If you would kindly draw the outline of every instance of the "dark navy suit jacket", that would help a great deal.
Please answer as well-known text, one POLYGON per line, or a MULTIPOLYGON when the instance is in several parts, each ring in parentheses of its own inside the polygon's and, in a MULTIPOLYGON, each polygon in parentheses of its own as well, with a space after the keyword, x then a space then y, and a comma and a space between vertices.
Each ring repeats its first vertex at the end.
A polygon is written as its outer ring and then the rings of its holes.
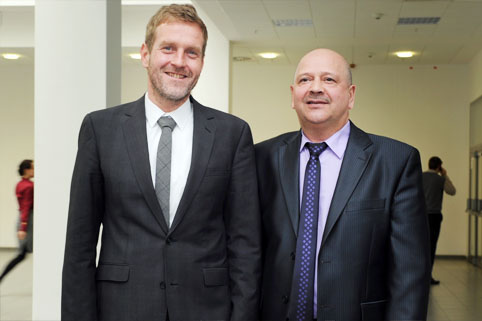
MULTIPOLYGON (((425 320, 427 311, 430 273, 429 238, 422 183, 419 152, 409 145, 383 137, 367 134, 352 124, 350 136, 328 215, 318 260, 318 320, 352 321, 357 320, 425 320)), ((292 307, 291 288, 299 220, 299 151, 302 134, 298 131, 285 134, 258 144, 255 148, 263 229, 263 265, 261 320, 287 320, 291 315, 292 307)))

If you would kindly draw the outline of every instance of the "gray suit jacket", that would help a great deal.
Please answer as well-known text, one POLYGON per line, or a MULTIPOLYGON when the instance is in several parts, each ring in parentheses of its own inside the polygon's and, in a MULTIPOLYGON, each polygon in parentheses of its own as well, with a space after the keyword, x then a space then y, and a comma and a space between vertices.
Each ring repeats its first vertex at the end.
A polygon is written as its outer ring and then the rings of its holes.
MULTIPOLYGON (((351 124, 350 136, 328 215, 318 260, 318 320, 421 320, 426 318, 430 273, 429 240, 421 178, 421 169, 418 151, 410 146, 387 138, 367 134, 351 124)), ((290 317, 293 310, 291 295, 291 287, 299 220, 299 150, 301 139, 301 132, 291 132, 261 143, 255 146, 262 217, 264 261, 262 283, 261 320, 285 320, 290 317)))
POLYGON ((168 314, 170 320, 255 320, 258 306, 260 270, 260 223, 254 154, 250 129, 245 122, 233 116, 202 106, 193 99, 194 127, 192 161, 185 189, 171 228, 167 227, 153 187, 148 157, 144 96, 138 101, 92 113, 85 117, 79 134, 79 148, 72 181, 63 273, 62 296, 62 320, 143 321, 165 320, 168 314), (101 223, 103 228, 99 263, 96 267, 96 245, 101 223))

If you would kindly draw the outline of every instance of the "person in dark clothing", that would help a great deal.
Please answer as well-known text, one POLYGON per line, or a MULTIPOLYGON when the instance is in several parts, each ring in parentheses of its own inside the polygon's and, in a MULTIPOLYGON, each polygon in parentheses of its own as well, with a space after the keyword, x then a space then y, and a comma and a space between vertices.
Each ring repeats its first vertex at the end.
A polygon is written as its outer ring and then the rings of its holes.
POLYGON ((33 160, 25 160, 20 163, 18 171, 20 176, 22 177, 21 181, 16 185, 16 189, 15 191, 19 206, 19 220, 17 234, 19 241, 19 250, 17 256, 9 262, 0 276, 0 283, 6 275, 18 264, 23 261, 27 253, 31 253, 33 246, 33 192, 34 184, 30 179, 34 177, 34 167, 33 160))
MULTIPOLYGON (((448 195, 455 195, 456 190, 448 176, 446 170, 442 166, 442 162, 440 158, 436 156, 430 158, 429 163, 429 170, 424 172, 422 176, 424 193, 426 202, 426 208, 429 222, 431 249, 431 257, 432 269, 433 266, 438 238, 440 233, 441 224, 443 217, 441 212, 442 206, 443 194, 444 190, 448 195)), ((431 279, 431 284, 435 285, 440 283, 440 281, 433 278, 433 275, 431 279)))

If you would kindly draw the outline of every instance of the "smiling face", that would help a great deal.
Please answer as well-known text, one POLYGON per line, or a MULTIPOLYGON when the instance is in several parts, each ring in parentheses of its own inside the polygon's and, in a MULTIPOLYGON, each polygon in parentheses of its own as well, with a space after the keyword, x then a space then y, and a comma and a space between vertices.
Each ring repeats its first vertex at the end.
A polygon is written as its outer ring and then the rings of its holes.
POLYGON ((167 112, 174 110, 180 106, 187 100, 199 77, 203 66, 203 55, 202 51, 204 40, 201 28, 197 24, 184 22, 173 21, 160 24, 156 29, 156 34, 154 43, 150 52, 146 44, 142 44, 141 51, 142 63, 148 72, 148 90, 149 98, 159 107, 167 112))
POLYGON ((292 108, 296 110, 300 124, 304 132, 310 139, 320 141, 324 140, 340 129, 347 123, 349 115, 349 110, 353 108, 355 91, 355 86, 351 84, 349 67, 345 59, 335 52, 327 49, 317 49, 306 54, 301 60, 297 68, 295 75, 294 83, 291 87, 292 99, 292 108))

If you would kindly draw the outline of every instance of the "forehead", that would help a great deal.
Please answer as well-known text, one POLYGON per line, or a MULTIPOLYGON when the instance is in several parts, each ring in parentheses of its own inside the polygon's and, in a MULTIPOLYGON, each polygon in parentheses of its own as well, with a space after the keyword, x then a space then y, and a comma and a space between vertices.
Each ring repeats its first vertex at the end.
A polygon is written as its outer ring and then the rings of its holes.
POLYGON ((195 43, 201 47, 203 43, 203 34, 201 28, 197 24, 189 22, 175 21, 170 22, 168 21, 162 23, 156 28, 155 35, 155 42, 174 42, 179 43, 186 42, 195 43))
POLYGON ((347 65, 344 59, 340 56, 334 53, 330 52, 316 52, 316 51, 308 54, 303 57, 298 65, 296 72, 296 76, 304 74, 315 74, 313 75, 326 74, 337 75, 341 77, 346 77, 346 71, 347 65))

